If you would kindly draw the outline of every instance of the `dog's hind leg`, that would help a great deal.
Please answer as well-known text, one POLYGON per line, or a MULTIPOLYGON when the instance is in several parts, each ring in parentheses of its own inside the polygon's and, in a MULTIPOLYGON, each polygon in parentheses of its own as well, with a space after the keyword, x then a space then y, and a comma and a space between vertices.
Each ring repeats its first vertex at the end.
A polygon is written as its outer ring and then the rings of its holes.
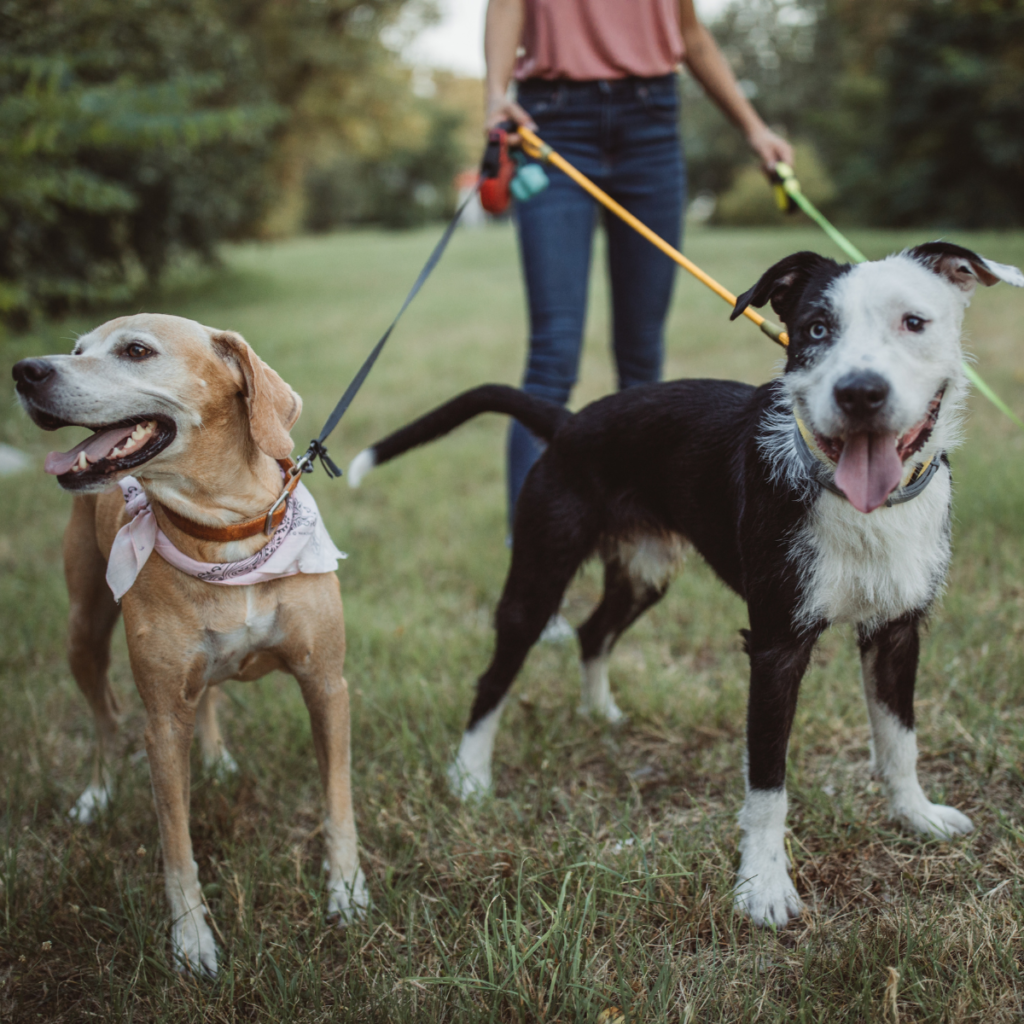
POLYGON ((618 639, 637 618, 663 598, 678 563, 679 543, 644 538, 640 543, 617 544, 604 558, 604 592, 600 604, 578 631, 581 649, 581 667, 582 681, 580 713, 598 716, 613 724, 621 722, 625 717, 618 707, 610 690, 608 664, 611 652, 618 639))
POLYGON ((206 770, 221 777, 237 774, 238 769, 237 763, 224 744, 217 717, 217 706, 220 701, 220 687, 211 686, 206 689, 197 709, 196 728, 203 764, 206 770))
POLYGON ((118 702, 110 686, 108 676, 111 634, 119 616, 119 608, 105 580, 105 561, 97 544, 95 528, 95 496, 85 496, 74 499, 72 514, 64 535, 64 566, 69 598, 69 613, 67 651, 72 675, 93 711, 97 741, 91 780, 70 812, 70 818, 82 824, 90 823, 110 802, 112 779, 110 768, 118 726, 118 702))
POLYGON ((969 818, 955 808, 931 803, 924 793, 917 776, 917 754, 913 701, 919 649, 919 615, 915 613, 890 622, 873 632, 858 629, 863 684, 872 732, 872 769, 879 774, 888 788, 891 815, 917 831, 936 837, 944 837, 972 831, 974 826, 969 818))
POLYGON ((496 641, 491 663, 478 682, 470 718, 457 753, 447 772, 452 792, 464 800, 486 793, 492 786, 491 760, 499 719, 509 689, 530 650, 540 636, 551 615, 558 610, 564 592, 583 559, 594 549, 592 535, 585 531, 586 508, 574 517, 563 507, 556 523, 553 516, 538 522, 540 510, 522 503, 534 475, 530 474, 517 511, 511 567, 496 614, 496 641))

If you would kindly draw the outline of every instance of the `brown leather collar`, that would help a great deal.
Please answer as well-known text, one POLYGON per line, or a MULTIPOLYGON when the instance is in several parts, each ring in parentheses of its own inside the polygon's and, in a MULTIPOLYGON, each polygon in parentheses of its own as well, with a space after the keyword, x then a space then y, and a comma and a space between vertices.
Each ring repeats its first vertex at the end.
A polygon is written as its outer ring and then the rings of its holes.
POLYGON ((183 516, 164 505, 159 503, 160 510, 177 529, 195 539, 224 543, 245 539, 264 533, 271 535, 283 521, 287 510, 287 501, 297 485, 302 475, 293 461, 289 459, 277 460, 285 474, 285 484, 281 495, 267 511, 248 520, 224 526, 213 526, 196 522, 183 516))

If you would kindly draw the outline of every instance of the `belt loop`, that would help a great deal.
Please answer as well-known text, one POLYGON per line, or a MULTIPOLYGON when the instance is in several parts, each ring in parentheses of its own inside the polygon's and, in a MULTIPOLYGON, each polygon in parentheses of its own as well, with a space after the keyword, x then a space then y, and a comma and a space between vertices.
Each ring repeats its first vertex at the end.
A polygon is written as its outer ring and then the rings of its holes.
POLYGON ((612 90, 610 82, 605 79, 600 79, 598 82, 599 91, 606 96, 610 94, 612 90))

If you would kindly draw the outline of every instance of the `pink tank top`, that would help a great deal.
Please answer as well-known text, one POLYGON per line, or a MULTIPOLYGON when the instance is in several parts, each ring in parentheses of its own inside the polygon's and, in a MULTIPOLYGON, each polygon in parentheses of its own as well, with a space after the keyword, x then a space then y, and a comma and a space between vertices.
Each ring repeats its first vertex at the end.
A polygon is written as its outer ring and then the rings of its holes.
POLYGON ((525 0, 525 21, 521 43, 524 52, 516 62, 515 78, 520 81, 530 78, 582 80, 661 76, 675 71, 684 56, 684 44, 680 29, 678 0, 525 0))

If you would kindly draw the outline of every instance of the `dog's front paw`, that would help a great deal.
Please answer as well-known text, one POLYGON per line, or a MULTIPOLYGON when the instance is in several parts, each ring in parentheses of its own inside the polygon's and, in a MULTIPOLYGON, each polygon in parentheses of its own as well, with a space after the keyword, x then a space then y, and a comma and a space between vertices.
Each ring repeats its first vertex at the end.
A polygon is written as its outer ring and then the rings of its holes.
POLYGON ((213 778, 225 781, 237 775, 239 771, 239 767, 235 759, 227 749, 222 746, 218 755, 206 764, 206 769, 213 778))
POLYGON ((90 784, 83 792, 68 814, 70 820, 81 825, 91 824, 109 805, 111 797, 110 789, 106 786, 90 784))
POLYGON ((338 927, 343 927, 351 922, 365 918, 370 905, 370 897, 364 874, 360 866, 352 879, 337 878, 330 881, 327 914, 329 918, 337 918, 338 927))
POLYGON ((190 973, 211 979, 215 977, 218 969, 216 944, 213 933, 206 921, 204 907, 197 906, 184 914, 175 921, 172 930, 172 949, 177 969, 182 973, 190 973))
POLYGON ((478 766, 474 767, 467 765, 458 755, 447 768, 447 777, 450 792, 462 802, 477 801, 483 799, 491 792, 492 780, 490 766, 482 767, 478 766))
POLYGON ((934 838, 945 839, 956 835, 970 833, 974 828, 971 819, 953 807, 931 803, 923 797, 919 800, 907 801, 894 800, 892 807, 893 816, 914 830, 934 838))
POLYGON ((754 924, 764 926, 783 927, 793 918, 800 915, 803 905, 783 862, 768 868, 759 865, 756 872, 741 865, 734 891, 734 905, 737 910, 749 917, 754 924))
POLYGON ((628 717, 618 706, 613 697, 609 694, 604 702, 596 703, 591 703, 584 700, 578 705, 577 712, 580 716, 593 720, 601 720, 614 727, 622 726, 628 721, 628 717))

